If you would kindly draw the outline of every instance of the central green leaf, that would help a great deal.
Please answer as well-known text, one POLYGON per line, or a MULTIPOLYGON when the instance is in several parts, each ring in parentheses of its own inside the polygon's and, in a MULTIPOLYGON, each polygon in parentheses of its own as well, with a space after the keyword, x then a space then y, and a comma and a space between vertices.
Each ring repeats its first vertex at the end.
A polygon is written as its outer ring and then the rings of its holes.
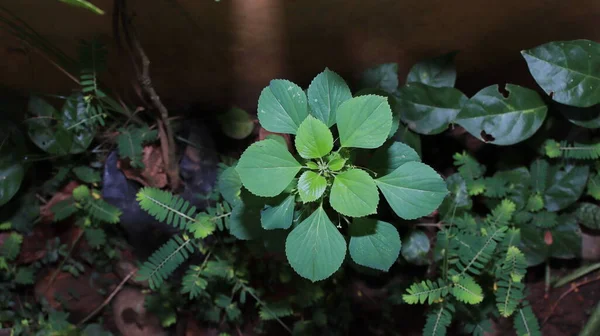
POLYGON ((306 95, 302 89, 297 85, 287 80, 272 80, 269 86, 263 89, 259 98, 258 107, 258 116, 261 126, 271 132, 279 133, 296 134, 297 129, 308 114, 308 108, 306 95))
POLYGON ((325 178, 314 172, 310 171, 305 171, 300 177, 298 181, 298 189, 300 197, 304 203, 311 202, 316 200, 321 197, 325 190, 327 186, 327 182, 325 178))
POLYGON ((413 161, 403 164, 388 175, 378 178, 375 182, 392 208, 398 216, 404 219, 415 219, 432 213, 442 202, 448 192, 446 184, 439 174, 435 172, 432 168, 425 164, 413 161))
POLYGON ((330 204, 336 211, 344 215, 352 217, 361 217, 376 213, 379 198, 379 194, 375 182, 367 172, 359 169, 351 169, 335 176, 330 195, 330 204))
POLYGON ((370 149, 376 148, 382 145, 390 132, 392 125, 392 112, 386 97, 374 95, 366 95, 353 98, 340 105, 337 112, 337 122, 341 146, 370 149))
POLYGON ((286 146, 273 139, 269 139, 257 142, 248 147, 241 157, 236 167, 238 173, 244 186, 252 193, 259 196, 270 197, 278 195, 289 185, 301 168, 301 164, 297 162, 290 152, 288 151, 286 146))
POLYGON ((306 159, 311 159, 323 157, 331 151, 333 147, 333 137, 328 127, 321 121, 309 115, 301 124, 297 132, 295 143, 296 148, 300 156, 306 159))
POLYGON ((355 262, 360 265, 384 271, 388 271, 397 259, 399 255, 401 247, 401 241, 397 230, 392 224, 385 222, 367 218, 360 218, 354 220, 350 226, 350 232, 351 236, 349 246, 349 251, 350 255, 355 262))
POLYGON ((330 220, 322 207, 319 207, 316 211, 303 221, 287 236, 285 249, 287 257, 290 264, 297 273, 303 277, 315 282, 326 278, 332 275, 335 271, 339 269, 343 262, 346 254, 346 241, 340 232, 330 220))

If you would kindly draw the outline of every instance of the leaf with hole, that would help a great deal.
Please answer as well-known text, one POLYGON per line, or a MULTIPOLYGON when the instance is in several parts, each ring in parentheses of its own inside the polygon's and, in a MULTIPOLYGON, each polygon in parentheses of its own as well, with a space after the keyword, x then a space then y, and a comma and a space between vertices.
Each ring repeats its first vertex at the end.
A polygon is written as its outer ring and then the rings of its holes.
POLYGON ((453 122, 461 110, 463 106, 467 103, 468 99, 463 93, 456 89, 451 87, 436 87, 418 83, 409 83, 399 89, 396 95, 396 105, 393 109, 399 111, 400 119, 407 124, 410 129, 418 133, 428 135, 439 134, 448 128, 449 124, 453 122))
POLYGON ((367 172, 359 169, 351 169, 339 174, 335 176, 330 195, 330 204, 336 211, 344 215, 352 217, 361 217, 376 213, 379 200, 379 196, 375 182, 367 172))
POLYGON ((281 80, 277 79, 271 81, 269 86, 262 90, 258 103, 258 116, 261 126, 270 132, 291 134, 295 134, 302 121, 308 116, 308 108, 306 94, 299 86, 287 80, 281 80))
POLYGON ((298 180, 298 190, 301 200, 305 203, 316 201, 318 199, 322 196, 327 186, 327 182, 325 178, 317 173, 310 171, 305 171, 298 180))
POLYGON ((336 123, 336 112, 339 106, 344 102, 352 98, 352 94, 346 82, 337 74, 329 69, 326 69, 314 78, 308 88, 308 103, 310 107, 310 114, 324 123, 328 128, 336 123))
POLYGON ((270 139, 256 142, 248 147, 242 155, 236 167, 238 173, 244 186, 251 192, 256 195, 266 197, 270 197, 278 195, 289 185, 301 168, 301 164, 297 162, 285 146, 275 140, 270 139))
POLYGON ((379 147, 385 142, 392 126, 392 114, 391 109, 385 97, 373 95, 367 95, 353 98, 345 102, 338 108, 337 117, 337 124, 339 132, 341 146, 370 149, 379 147))
POLYGON ((351 257, 357 264, 387 272, 397 259, 401 249, 401 241, 397 230, 392 224, 382 221, 366 218, 359 218, 354 220, 350 226, 350 233, 349 252, 351 257))
POLYGON ((546 93, 555 101, 563 104, 580 107, 588 107, 600 103, 600 54, 600 44, 591 40, 578 39, 580 40, 550 42, 521 52, 533 77, 546 93))
POLYGON ((346 241, 334 224, 330 220, 322 207, 320 207, 291 231, 286 240, 286 245, 285 249, 288 260, 293 269, 301 276, 314 282, 326 279, 339 269, 343 262, 346 254, 346 241))
POLYGON ((300 156, 306 159, 310 159, 321 158, 330 152, 333 147, 333 137, 331 132, 327 126, 321 121, 309 115, 299 126, 295 140, 295 146, 300 156))
POLYGON ((472 135, 482 141, 498 145, 512 145, 530 138, 541 126, 547 114, 547 107, 537 92, 526 88, 511 84, 507 84, 505 90, 509 93, 506 98, 498 85, 489 86, 480 91, 465 104, 456 119, 456 123, 463 127, 472 135))
POLYGON ((446 184, 439 174, 430 167, 420 162, 409 162, 402 165, 391 173, 375 180, 377 185, 396 214, 403 219, 415 219, 432 213, 441 203, 448 193, 446 184))

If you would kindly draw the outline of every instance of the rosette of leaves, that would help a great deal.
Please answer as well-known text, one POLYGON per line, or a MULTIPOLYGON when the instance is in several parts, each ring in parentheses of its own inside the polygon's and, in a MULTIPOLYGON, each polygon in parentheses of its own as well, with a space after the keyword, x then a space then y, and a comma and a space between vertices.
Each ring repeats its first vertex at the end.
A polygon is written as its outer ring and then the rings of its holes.
MULTIPOLYGON (((266 229, 288 229, 292 226, 294 210, 305 214, 302 221, 286 236, 285 250, 288 260, 298 274, 313 281, 322 280, 332 275, 343 263, 347 250, 346 240, 339 229, 343 219, 348 225, 350 255, 357 264, 385 271, 394 263, 400 251, 400 238, 393 224, 365 217, 376 214, 381 192, 389 205, 398 216, 405 219, 415 219, 433 212, 440 204, 448 192, 443 179, 431 167, 421 162, 415 150, 399 142, 387 142, 392 126, 392 112, 386 97, 370 94, 353 97, 347 85, 339 75, 327 69, 313 80, 306 93, 298 85, 286 80, 273 80, 261 93, 258 106, 258 117, 262 127, 271 132, 294 134, 296 154, 289 152, 285 144, 274 139, 266 139, 250 145, 242 155, 235 169, 244 188, 253 195, 257 203, 268 204, 268 208, 262 213, 262 226, 266 229), (359 150, 378 149, 365 168, 355 163, 355 153, 359 150), (276 226, 267 225, 274 217, 276 226), (337 226, 330 218, 337 219, 337 226)), ((243 198, 237 208, 249 206, 243 198)))

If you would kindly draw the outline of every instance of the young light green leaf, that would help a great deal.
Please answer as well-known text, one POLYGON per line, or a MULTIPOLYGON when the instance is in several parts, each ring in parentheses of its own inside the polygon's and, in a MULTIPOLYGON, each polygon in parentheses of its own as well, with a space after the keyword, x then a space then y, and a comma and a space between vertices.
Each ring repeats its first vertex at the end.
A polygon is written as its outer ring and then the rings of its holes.
POLYGON ((320 198, 324 192, 327 186, 327 182, 325 178, 317 173, 310 171, 305 171, 300 177, 298 181, 298 189, 300 197, 304 203, 312 202, 320 198))
POLYGON ((416 64, 411 68, 407 77, 407 83, 420 83, 435 87, 452 87, 455 85, 456 77, 456 70, 454 64, 454 58, 457 52, 453 52, 433 58, 422 61, 416 64))
POLYGON ((269 86, 264 89, 259 97, 258 108, 258 117, 261 125, 268 131, 278 133, 296 134, 297 129, 308 114, 308 108, 306 95, 302 89, 297 85, 287 80, 272 80, 269 86))
POLYGON ((0 165, 0 206, 5 204, 12 199, 19 189, 25 174, 24 173, 24 168, 20 163, 14 162, 13 163, 7 162, 7 163, 0 165))
POLYGON ((238 173, 244 186, 251 192, 256 195, 266 197, 272 197, 281 193, 290 183, 301 168, 301 164, 297 162, 295 158, 289 152, 286 147, 275 140, 269 139, 257 142, 248 147, 241 157, 236 167, 238 173))
POLYGON ((341 170, 344 166, 347 160, 343 158, 339 157, 333 159, 328 162, 328 168, 333 171, 337 171, 341 170))
POLYGON ((398 77, 398 63, 386 63, 367 69, 363 74, 361 78, 359 87, 362 89, 368 88, 381 89, 388 93, 393 93, 398 87, 399 82, 398 77))
POLYGON ((316 211, 298 225, 287 237, 285 250, 289 262, 293 269, 301 276, 314 282, 326 279, 339 269, 343 262, 346 254, 346 241, 339 231, 330 220, 322 207, 319 207, 316 211))
POLYGON ((319 168, 318 164, 312 161, 307 161, 306 163, 306 167, 309 169, 314 170, 318 170, 319 168))
POLYGON ((350 255, 355 262, 360 265, 384 271, 388 271, 397 259, 399 255, 401 247, 401 240, 396 228, 393 225, 386 222, 367 218, 359 218, 354 220, 350 226, 350 234, 349 251, 350 255))
POLYGON ((352 94, 346 82, 337 74, 329 69, 325 69, 324 71, 315 77, 308 88, 308 103, 310 107, 310 113, 329 127, 335 124, 336 120, 336 113, 337 109, 341 103, 352 98, 352 94))
POLYGON ((295 140, 295 146, 300 156, 306 159, 311 159, 323 157, 331 151, 333 147, 333 137, 331 132, 327 126, 321 121, 310 115, 299 126, 295 140))
POLYGON ((396 105, 393 110, 398 110, 401 120, 405 122, 411 130, 421 134, 431 135, 440 133, 447 129, 449 124, 453 122, 463 106, 467 103, 468 99, 463 93, 456 89, 451 87, 436 87, 418 83, 409 83, 399 89, 396 95, 396 105))
POLYGON ((579 39, 581 40, 550 42, 528 50, 521 51, 532 75, 536 81, 549 96, 556 102, 578 107, 588 107, 600 103, 600 71, 600 44, 594 41, 579 39))
POLYGON ((395 141, 392 141, 377 149, 369 162, 369 168, 371 169, 381 176, 393 172, 395 169, 408 162, 415 161, 421 161, 420 157, 414 149, 403 143, 395 141))
POLYGON ((451 293, 456 299, 462 302, 469 304, 475 304, 479 303, 483 301, 483 295, 481 286, 474 281, 474 279, 469 276, 463 276, 456 282, 452 288, 451 293))
POLYGON ((270 205, 261 211, 261 223, 263 228, 267 230, 278 229, 288 229, 292 224, 294 215, 295 195, 291 195, 286 197, 280 202, 274 205, 270 205))
POLYGON ((60 1, 76 7, 80 7, 88 10, 96 14, 100 15, 104 15, 104 11, 88 1, 84 0, 58 0, 60 1))
POLYGON ((391 109, 385 97, 373 95, 367 95, 350 99, 345 102, 338 108, 337 117, 337 121, 340 138, 341 147, 350 147, 371 149, 381 146, 386 140, 392 126, 392 114, 391 109))
POLYGON ((243 139, 249 136, 252 132, 254 128, 254 122, 249 114, 243 109, 234 107, 228 110, 227 112, 217 115, 217 119, 219 123, 224 134, 234 139, 243 139))
POLYGON ((526 140, 536 132, 542 124, 547 114, 547 107, 537 92, 526 88, 511 84, 507 84, 505 89, 508 93, 507 98, 502 94, 498 85, 489 86, 481 90, 469 100, 457 116, 456 123, 465 128, 470 134, 484 142, 500 145, 511 145, 526 140))
POLYGON ((441 176, 430 167, 420 162, 409 162, 402 165, 391 173, 375 180, 377 185, 392 208, 398 216, 404 219, 415 219, 432 213, 441 203, 448 193, 447 187, 441 176))
POLYGON ((221 174, 218 179, 217 184, 218 189, 222 196, 229 204, 233 205, 237 203, 240 198, 240 194, 242 186, 242 182, 238 173, 235 167, 227 167, 221 174))
POLYGON ((335 176, 333 184, 331 188, 330 201, 331 206, 338 212, 344 215, 352 217, 361 217, 376 213, 379 200, 379 196, 375 182, 367 172, 359 169, 351 169, 335 176))

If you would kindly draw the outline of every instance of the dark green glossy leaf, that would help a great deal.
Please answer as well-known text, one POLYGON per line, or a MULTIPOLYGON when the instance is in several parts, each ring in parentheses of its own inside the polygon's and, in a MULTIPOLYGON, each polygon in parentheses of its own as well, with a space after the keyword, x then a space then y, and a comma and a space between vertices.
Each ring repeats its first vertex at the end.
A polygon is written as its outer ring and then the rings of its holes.
POLYGON ((381 89, 388 93, 393 93, 398 87, 399 82, 398 77, 398 67, 397 63, 385 63, 366 70, 361 77, 359 86, 361 89, 368 88, 372 88, 381 89))
POLYGON ((399 111, 401 120, 406 123, 411 130, 421 134, 438 134, 447 129, 449 124, 453 122, 468 99, 463 93, 456 89, 451 87, 436 87, 418 83, 409 83, 399 89, 396 95, 396 102, 397 106, 393 109, 399 111))
POLYGON ((515 85, 507 84, 505 88, 508 93, 508 97, 504 97, 497 84, 483 89, 470 99, 457 116, 456 122, 474 136, 482 141, 498 145, 511 145, 526 140, 536 132, 542 124, 547 114, 547 108, 540 96, 535 91, 515 85))
POLYGON ((535 266, 545 261, 549 258, 553 258, 570 259, 579 257, 581 253, 581 235, 575 215, 570 213, 566 213, 558 217, 558 225, 550 230, 541 230, 534 225, 528 224, 521 226, 521 244, 519 247, 526 256, 527 260, 529 266, 535 266))
POLYGON ((266 199, 255 196, 244 190, 241 195, 241 200, 233 208, 229 220, 229 230, 231 235, 241 240, 250 240, 258 238, 262 232, 261 223, 261 211, 264 206, 266 199))
POLYGON ((23 166, 19 163, 7 163, 0 166, 0 206, 5 204, 12 199, 19 189, 21 184, 24 177, 24 171, 23 166))
POLYGON ((329 69, 326 69, 314 78, 308 89, 308 103, 310 107, 310 113, 329 127, 335 124, 336 120, 336 113, 337 109, 343 102, 352 98, 352 94, 346 82, 337 74, 329 69))
POLYGON ((453 87, 455 84, 457 74, 454 64, 454 59, 457 52, 453 52, 444 55, 422 61, 416 64, 411 68, 407 77, 407 83, 420 83, 435 87, 453 87))
POLYGON ((580 198, 584 191, 589 174, 589 166, 580 166, 569 164, 562 166, 557 164, 550 167, 546 181, 546 188, 543 195, 544 199, 545 207, 548 211, 558 211, 564 209, 575 202, 580 198))
POLYGON ((580 39, 580 40, 550 42, 529 50, 525 50, 521 52, 527 63, 530 71, 535 80, 552 99, 560 103, 580 107, 588 107, 600 103, 600 56, 600 44, 593 41, 580 39))
POLYGON ((583 127, 594 129, 600 128, 600 104, 585 108, 575 107, 556 103, 556 107, 561 113, 561 114, 571 122, 576 125, 583 127))

